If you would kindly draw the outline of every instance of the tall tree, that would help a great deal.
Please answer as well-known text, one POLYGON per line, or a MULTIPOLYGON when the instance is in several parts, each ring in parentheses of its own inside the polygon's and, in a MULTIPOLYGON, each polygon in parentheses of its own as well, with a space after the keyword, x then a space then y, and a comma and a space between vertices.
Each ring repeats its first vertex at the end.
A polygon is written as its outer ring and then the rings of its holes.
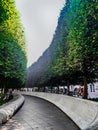
POLYGON ((98 8, 97 6, 98 2, 96 1, 90 0, 92 1, 87 0, 81 1, 74 0, 74 1, 70 3, 70 7, 68 11, 67 22, 68 23, 67 27, 68 33, 67 40, 69 45, 68 60, 69 66, 70 64, 73 68, 74 67, 78 68, 81 72, 83 76, 84 82, 84 98, 87 98, 87 83, 93 81, 91 80, 95 79, 97 66, 98 60, 97 61, 98 55, 97 56, 98 49, 97 36, 98 31, 96 29, 98 26, 98 21, 97 16, 98 8), (70 20, 70 24, 69 22, 70 20))
POLYGON ((25 81, 26 71, 26 50, 24 30, 20 21, 19 13, 18 12, 15 5, 15 1, 13 0, 0 0, 0 5, 1 9, 0 14, 1 17, 0 22, 0 82, 1 82, 0 86, 6 89, 11 86, 14 87, 18 87, 22 85, 25 81), (16 83, 15 86, 13 86, 10 84, 14 81, 16 83), (2 10, 2 14, 1 12, 2 10))
POLYGON ((97 32, 98 24, 98 4, 97 0, 66 0, 66 4, 62 10, 61 11, 60 16, 58 20, 58 24, 54 35, 50 46, 43 54, 34 65, 33 65, 28 69, 30 70, 34 80, 37 81, 38 84, 41 83, 44 85, 51 85, 49 84, 55 85, 59 85, 63 82, 64 84, 68 86, 71 84, 79 83, 84 82, 84 98, 87 98, 87 83, 92 82, 96 79, 98 79, 98 30, 97 32), (37 71, 35 70, 38 69, 37 71))

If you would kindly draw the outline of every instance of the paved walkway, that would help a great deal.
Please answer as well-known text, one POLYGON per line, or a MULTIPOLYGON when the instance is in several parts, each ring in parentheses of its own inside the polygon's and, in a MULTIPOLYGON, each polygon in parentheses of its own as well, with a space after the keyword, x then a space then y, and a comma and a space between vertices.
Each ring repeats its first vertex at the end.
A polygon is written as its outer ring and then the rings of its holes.
POLYGON ((25 96, 25 102, 22 108, 17 112, 13 118, 8 121, 9 122, 0 127, 0 130, 77 130, 77 126, 60 110, 52 104, 46 101, 35 97, 25 96))

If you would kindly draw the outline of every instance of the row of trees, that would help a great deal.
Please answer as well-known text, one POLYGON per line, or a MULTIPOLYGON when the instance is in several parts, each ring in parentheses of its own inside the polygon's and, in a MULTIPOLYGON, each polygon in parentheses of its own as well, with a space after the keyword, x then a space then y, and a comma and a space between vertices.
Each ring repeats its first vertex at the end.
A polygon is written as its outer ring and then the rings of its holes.
POLYGON ((87 83, 92 82, 93 82, 98 79, 98 30, 97 32, 98 24, 98 2, 93 0, 66 0, 66 3, 64 7, 61 12, 60 16, 58 20, 58 25, 55 32, 52 42, 50 46, 43 54, 36 63, 33 64, 28 70, 27 86, 31 87, 36 86, 42 87, 43 86, 52 86, 67 85, 69 89, 69 85, 74 84, 80 84, 84 85, 84 98, 87 98, 87 83))
POLYGON ((25 40, 24 29, 20 21, 20 17, 18 12, 16 8, 15 1, 13 0, 0 0, 0 88, 4 89, 5 93, 6 92, 8 88, 15 88, 19 87, 24 84, 25 80, 26 72, 26 64, 27 60, 26 55, 26 49, 25 40))

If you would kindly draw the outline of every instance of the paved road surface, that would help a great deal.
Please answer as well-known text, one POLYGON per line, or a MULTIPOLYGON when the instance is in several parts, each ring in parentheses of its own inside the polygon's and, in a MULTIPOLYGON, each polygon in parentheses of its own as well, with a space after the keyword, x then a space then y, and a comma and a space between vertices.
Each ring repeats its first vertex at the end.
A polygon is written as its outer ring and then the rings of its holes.
POLYGON ((25 102, 22 108, 17 112, 13 118, 8 121, 9 122, 0 127, 0 130, 77 130, 77 126, 60 110, 52 104, 44 100, 34 97, 29 96, 25 96, 25 102))

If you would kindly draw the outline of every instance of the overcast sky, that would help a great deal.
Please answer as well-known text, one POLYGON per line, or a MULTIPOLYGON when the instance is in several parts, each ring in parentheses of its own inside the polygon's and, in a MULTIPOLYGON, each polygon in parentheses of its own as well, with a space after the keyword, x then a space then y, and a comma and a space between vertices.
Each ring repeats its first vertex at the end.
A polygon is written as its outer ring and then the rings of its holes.
POLYGON ((26 36, 27 48, 28 62, 28 66, 29 66, 36 61, 49 46, 52 40, 53 36, 54 33, 57 25, 57 20, 59 16, 60 11, 64 5, 65 1, 66 0, 15 0, 16 2, 17 9, 19 10, 22 22, 25 29, 26 36))

